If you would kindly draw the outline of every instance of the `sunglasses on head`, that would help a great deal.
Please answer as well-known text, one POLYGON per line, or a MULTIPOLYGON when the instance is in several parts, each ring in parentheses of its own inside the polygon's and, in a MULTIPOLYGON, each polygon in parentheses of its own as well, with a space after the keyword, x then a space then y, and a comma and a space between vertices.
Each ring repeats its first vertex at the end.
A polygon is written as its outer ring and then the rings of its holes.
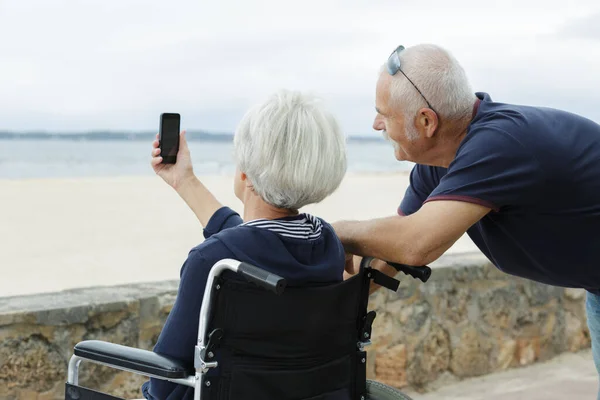
POLYGON ((391 53, 388 59, 386 64, 388 73, 393 76, 399 72, 407 79, 418 92, 425 101, 431 110, 435 111, 429 102, 418 88, 406 74, 402 71, 401 66, 399 55, 405 48, 403 45, 400 45, 391 53))

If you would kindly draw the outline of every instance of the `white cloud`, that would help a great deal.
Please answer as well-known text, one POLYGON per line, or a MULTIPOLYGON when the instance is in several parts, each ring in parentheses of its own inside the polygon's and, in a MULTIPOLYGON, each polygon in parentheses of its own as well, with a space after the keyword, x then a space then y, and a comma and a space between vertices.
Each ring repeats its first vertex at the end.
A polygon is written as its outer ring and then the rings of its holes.
POLYGON ((187 128, 232 131, 245 109, 279 87, 316 91, 322 94, 335 110, 347 132, 354 134, 369 134, 373 115, 374 88, 378 67, 398 44, 437 43, 450 49, 463 64, 476 90, 487 91, 497 100, 553 106, 579 112, 600 121, 599 98, 594 89, 600 87, 600 51, 589 38, 595 38, 600 6, 593 0, 565 2, 547 1, 386 1, 371 2, 330 0, 294 2, 258 0, 239 2, 108 0, 52 0, 0 0, 0 37, 9 39, 0 41, 0 129, 23 130, 41 128, 51 130, 112 129, 155 129, 160 111, 180 111, 187 128))
POLYGON ((600 13, 596 13, 591 15, 585 15, 570 21, 557 32, 556 37, 561 38, 586 39, 597 41, 600 41, 600 13))

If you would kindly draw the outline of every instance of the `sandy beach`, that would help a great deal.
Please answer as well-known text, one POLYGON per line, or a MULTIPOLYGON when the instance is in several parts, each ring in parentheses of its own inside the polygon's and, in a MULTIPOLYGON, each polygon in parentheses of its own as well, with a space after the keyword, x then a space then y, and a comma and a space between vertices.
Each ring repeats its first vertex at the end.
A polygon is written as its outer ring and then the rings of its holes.
MULTIPOLYGON (((0 297, 62 290, 71 288, 178 279, 180 268, 189 250, 203 240, 202 229, 195 217, 178 195, 157 176, 125 177, 69 179, 0 180, 0 246, 2 257, 0 264, 0 297)), ((306 207, 302 211, 311 213, 332 222, 342 219, 363 219, 393 215, 408 184, 408 173, 348 174, 338 191, 319 204, 306 207)), ((200 176, 203 182, 223 204, 241 212, 241 204, 233 194, 231 176, 200 176)), ((459 252, 476 250, 466 235, 458 241, 450 251, 459 252)))

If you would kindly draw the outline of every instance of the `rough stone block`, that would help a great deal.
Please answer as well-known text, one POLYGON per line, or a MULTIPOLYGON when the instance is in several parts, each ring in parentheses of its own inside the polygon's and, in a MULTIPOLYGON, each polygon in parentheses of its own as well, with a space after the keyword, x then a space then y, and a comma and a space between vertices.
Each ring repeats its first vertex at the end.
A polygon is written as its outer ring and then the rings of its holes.
POLYGON ((67 364, 56 347, 45 338, 39 335, 32 335, 28 337, 14 338, 0 342, 0 387, 4 386, 8 389, 15 389, 28 390, 22 393, 35 393, 47 391, 53 387, 55 382, 64 378, 66 372, 67 364))
POLYGON ((566 317, 565 330, 568 351, 575 352, 583 348, 588 346, 588 337, 585 332, 584 325, 580 319, 579 319, 571 313, 567 312, 565 316, 566 317))
POLYGON ((119 372, 109 381, 102 386, 101 390, 114 396, 121 397, 127 399, 139 399, 143 398, 141 391, 141 385, 149 379, 143 376, 125 372, 119 372))
POLYGON ((453 281, 462 283, 467 282, 472 282, 478 280, 484 280, 486 275, 486 269, 483 265, 471 266, 467 266, 463 265, 453 269, 453 281))
POLYGON ((449 282, 448 282, 436 292, 433 293, 427 297, 432 305, 434 314, 438 316, 442 319, 457 324, 469 319, 470 310, 469 309, 469 305, 471 304, 473 292, 468 287, 464 286, 458 287, 449 282))
POLYGON ((519 364, 522 366, 530 364, 537 360, 540 352, 540 339, 537 337, 534 338, 518 339, 516 349, 516 358, 519 364))
POLYGON ((384 312, 378 312, 372 326, 373 335, 372 339, 373 343, 370 347, 371 349, 378 350, 389 347, 393 341, 395 330, 393 316, 384 312))
POLYGON ((482 334, 474 325, 470 324, 463 329, 454 344, 452 342, 450 367, 451 371, 460 378, 483 375, 490 372, 490 364, 489 355, 492 349, 492 344, 489 338, 482 334))
POLYGON ((494 370, 502 370, 506 369, 514 363, 517 344, 515 340, 508 340, 503 342, 499 346, 498 353, 496 363, 494 370))
POLYGON ((405 332, 412 333, 416 333, 420 331, 430 316, 431 306, 425 300, 418 303, 403 307, 402 306, 402 301, 400 300, 388 305, 388 310, 390 314, 398 316, 398 320, 402 326, 405 332))
POLYGON ((529 300, 530 306, 540 306, 548 303, 552 299, 560 299, 562 294, 563 289, 561 288, 526 280, 523 280, 523 286, 524 292, 529 300))
POLYGON ((574 300, 575 301, 584 299, 584 298, 586 294, 586 290, 585 289, 566 288, 564 291, 565 297, 570 300, 574 300))
POLYGON ((407 385, 406 362, 406 346, 403 344, 399 344, 382 352, 378 352, 375 361, 375 375, 377 380, 383 383, 397 388, 401 388, 407 385))
POLYGON ((367 379, 375 380, 376 378, 376 372, 375 368, 376 364, 377 351, 371 348, 367 348, 367 366, 366 371, 367 375, 367 379))
POLYGON ((407 275, 401 274, 396 275, 397 279, 400 279, 401 283, 397 291, 389 294, 390 301, 397 299, 401 299, 405 301, 414 297, 418 295, 418 289, 422 284, 421 282, 414 279, 410 278, 405 279, 407 275))
POLYGON ((417 388, 423 387, 427 384, 436 380, 440 374, 448 369, 450 361, 450 341, 448 332, 443 329, 439 324, 433 323, 427 336, 418 344, 413 353, 408 366, 408 381, 417 388))
POLYGON ((519 309, 527 306, 516 293, 515 285, 509 285, 509 286, 498 288, 482 293, 479 298, 479 303, 482 319, 491 327, 503 330, 512 329, 516 322, 519 309))
POLYGON ((384 308, 388 302, 387 295, 388 289, 380 289, 370 295, 369 302, 368 306, 369 310, 378 310, 384 308))

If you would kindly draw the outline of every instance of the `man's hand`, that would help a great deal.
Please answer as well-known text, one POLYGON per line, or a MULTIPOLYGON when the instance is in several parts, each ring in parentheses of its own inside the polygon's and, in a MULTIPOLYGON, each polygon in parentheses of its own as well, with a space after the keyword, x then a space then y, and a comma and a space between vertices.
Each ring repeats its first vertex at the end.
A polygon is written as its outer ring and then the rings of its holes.
POLYGON ((163 159, 160 155, 161 150, 159 146, 159 137, 157 133, 155 141, 152 144, 151 161, 151 165, 155 173, 162 178, 165 182, 176 190, 177 190, 186 182, 194 178, 194 175, 190 152, 187 144, 185 131, 180 132, 180 140, 179 149, 177 155, 177 160, 175 164, 162 164, 163 159))
POLYGON ((360 264, 363 257, 356 256, 350 253, 346 253, 346 257, 345 270, 343 275, 343 279, 345 280, 353 276, 358 273, 360 269, 360 264))
POLYGON ((356 263, 358 259, 358 263, 360 263, 360 261, 361 257, 355 256, 354 255, 350 253, 346 253, 346 257, 345 272, 349 274, 351 276, 356 274, 359 270, 359 264, 356 263))
MULTIPOLYGON (((346 253, 346 263, 344 275, 344 280, 348 279, 356 274, 360 271, 360 265, 362 261, 363 257, 353 255, 349 253, 346 253)), ((382 260, 374 259, 370 264, 371 268, 378 270, 387 275, 393 277, 396 275, 397 271, 392 267, 382 260)), ((382 287, 372 282, 370 286, 369 293, 372 294, 382 287)))

